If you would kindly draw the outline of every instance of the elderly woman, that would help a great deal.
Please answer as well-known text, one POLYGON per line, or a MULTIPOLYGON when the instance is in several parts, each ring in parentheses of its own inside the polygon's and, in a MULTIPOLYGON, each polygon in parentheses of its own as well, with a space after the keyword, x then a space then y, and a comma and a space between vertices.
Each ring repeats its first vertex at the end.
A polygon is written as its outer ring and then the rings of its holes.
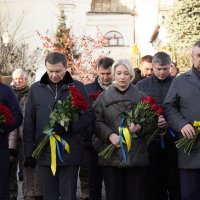
POLYGON ((124 143, 124 148, 126 156, 126 160, 124 159, 122 149, 118 147, 120 143, 119 128, 122 124, 122 114, 130 110, 131 104, 138 103, 145 94, 141 92, 131 83, 134 78, 134 73, 132 65, 130 61, 126 59, 115 62, 112 67, 113 84, 104 92, 99 96, 94 105, 94 109, 97 118, 95 124, 96 129, 93 144, 96 150, 99 152, 111 143, 115 145, 116 148, 110 157, 104 158, 99 158, 99 162, 103 167, 104 178, 106 191, 106 200, 141 200, 143 190, 146 171, 146 167, 148 164, 148 155, 145 140, 147 129, 137 124, 131 123, 128 129, 131 136, 131 146, 130 151, 127 152, 126 146, 124 143))

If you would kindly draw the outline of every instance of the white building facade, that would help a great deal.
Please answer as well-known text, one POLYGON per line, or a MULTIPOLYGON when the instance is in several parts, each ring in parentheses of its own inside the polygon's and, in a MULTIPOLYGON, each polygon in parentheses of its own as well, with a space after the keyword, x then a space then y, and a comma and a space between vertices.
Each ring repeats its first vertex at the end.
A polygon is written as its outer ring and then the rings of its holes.
POLYGON ((71 26, 74 33, 78 35, 85 34, 95 37, 98 28, 105 36, 112 38, 109 42, 109 46, 105 48, 110 51, 113 58, 129 58, 132 52, 132 48, 134 44, 137 44, 140 52, 142 56, 148 54, 153 54, 157 51, 153 46, 153 41, 149 42, 155 28, 160 22, 160 13, 159 5, 172 4, 172 0, 103 0, 36 0, 32 1, 26 0, 0 0, 0 20, 2 21, 5 16, 7 16, 8 21, 3 30, 0 31, 12 33, 16 24, 15 20, 24 14, 21 32, 17 33, 16 36, 20 41, 23 40, 27 41, 33 49, 37 47, 42 48, 42 40, 38 37, 37 32, 44 33, 48 30, 50 34, 53 34, 57 28, 59 11, 59 6, 63 5, 67 19, 66 23, 71 26))

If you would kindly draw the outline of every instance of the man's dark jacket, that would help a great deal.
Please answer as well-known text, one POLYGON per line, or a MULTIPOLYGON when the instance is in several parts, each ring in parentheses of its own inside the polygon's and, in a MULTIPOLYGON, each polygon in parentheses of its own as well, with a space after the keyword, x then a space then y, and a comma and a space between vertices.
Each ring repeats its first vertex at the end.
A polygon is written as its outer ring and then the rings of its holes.
POLYGON ((152 75, 152 76, 143 80, 139 81, 136 85, 136 86, 139 90, 144 92, 145 93, 149 96, 151 96, 155 99, 156 103, 157 103, 162 106, 165 98, 167 94, 169 88, 172 82, 174 77, 170 76, 163 80, 158 79, 155 75, 152 75))
POLYGON ((144 79, 146 77, 142 77, 141 72, 142 71, 138 68, 134 68, 135 76, 134 81, 133 79, 133 83, 134 85, 138 83, 136 82, 138 82, 144 79))
MULTIPOLYGON (((49 124, 49 116, 55 105, 58 100, 65 100, 69 94, 68 90, 68 86, 73 85, 77 88, 84 97, 85 100, 89 102, 89 99, 84 86, 81 82, 72 79, 71 75, 67 71, 62 81, 63 85, 58 94, 56 99, 53 94, 49 85, 49 79, 47 73, 44 74, 40 81, 35 83, 31 86, 29 94, 25 111, 24 132, 23 130, 24 145, 25 157, 30 157, 32 154, 35 148, 41 141, 45 135, 43 132, 45 127, 49 124)), ((61 155, 64 162, 61 162, 57 157, 57 166, 66 165, 78 165, 82 163, 83 157, 82 145, 80 143, 80 135, 91 125, 94 120, 94 114, 90 108, 83 114, 79 115, 79 118, 71 124, 71 128, 68 132, 62 131, 58 133, 65 141, 69 143, 70 149, 70 155, 65 151, 61 151, 61 155)), ((51 165, 51 159, 50 146, 48 143, 37 162, 41 165, 51 165)))
MULTIPOLYGON (((137 83, 136 86, 139 90, 144 92, 145 93, 149 96, 152 96, 158 105, 163 106, 164 101, 171 84, 174 78, 175 77, 169 76, 163 80, 158 79, 155 75, 152 75, 152 76, 142 80, 137 83)), ((173 137, 169 134, 167 134, 166 133, 165 138, 173 137)))
MULTIPOLYGON (((85 85, 86 89, 87 92, 90 97, 91 94, 95 94, 97 92, 102 92, 103 90, 99 84, 98 81, 98 77, 97 77, 94 82, 90 83, 85 85)), ((93 148, 92 143, 92 137, 94 133, 94 130, 91 126, 87 131, 85 135, 84 134, 83 143, 85 147, 86 148, 93 148)))

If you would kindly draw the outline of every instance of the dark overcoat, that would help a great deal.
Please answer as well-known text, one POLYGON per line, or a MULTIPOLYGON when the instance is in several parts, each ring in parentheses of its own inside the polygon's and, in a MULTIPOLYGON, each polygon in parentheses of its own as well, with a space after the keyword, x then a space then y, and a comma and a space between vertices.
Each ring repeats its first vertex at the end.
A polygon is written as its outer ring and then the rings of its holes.
POLYGON ((4 123, 0 123, 0 158, 0 199, 8 200, 9 198, 9 169, 10 161, 9 157, 10 157, 9 153, 8 144, 8 133, 19 127, 22 122, 23 118, 20 108, 15 95, 10 87, 4 84, 0 83, 0 102, 9 108, 12 114, 14 119, 14 123, 12 125, 8 125, 4 123))
MULTIPOLYGON (((164 104, 165 110, 165 117, 171 128, 180 133, 183 126, 188 123, 193 124, 194 121, 200 121, 200 81, 195 73, 191 70, 174 79, 166 97, 164 104)), ((181 149, 179 151, 179 167, 185 169, 191 169, 200 168, 200 137, 198 137, 196 142, 195 142, 191 152, 189 156, 181 149)))
MULTIPOLYGON (((89 99, 83 83, 72 79, 71 75, 67 71, 63 80, 63 85, 58 94, 56 99, 52 92, 49 85, 49 81, 47 73, 44 74, 40 81, 35 83, 30 87, 30 91, 28 97, 25 111, 24 128, 23 132, 24 146, 25 157, 31 156, 33 152, 36 147, 41 141, 45 136, 44 131, 45 127, 49 125, 49 118, 50 114, 54 107, 57 101, 66 99, 69 94, 68 90, 68 86, 73 85, 78 88, 80 92, 84 97, 85 100, 89 102, 89 99)), ((78 165, 82 163, 83 159, 83 148, 80 142, 80 135, 91 125, 94 120, 94 114, 90 108, 83 114, 79 115, 79 118, 71 124, 71 128, 67 133, 63 131, 59 133, 62 139, 69 143, 70 149, 70 155, 65 151, 61 151, 61 155, 64 162, 60 162, 57 155, 57 166, 78 165)), ((41 165, 51 165, 51 155, 50 146, 48 143, 37 162, 41 165)))
MULTIPOLYGON (((95 128, 95 137, 93 141, 94 147, 100 152, 104 148, 110 144, 109 139, 108 140, 110 134, 113 133, 119 134, 118 128, 119 128, 121 121, 121 117, 124 112, 130 111, 131 104, 138 103, 145 94, 139 91, 135 86, 131 84, 125 94, 120 93, 113 85, 109 86, 107 90, 101 93, 101 94, 96 101, 94 105, 94 110, 96 115, 95 128)), ((148 158, 147 147, 145 141, 147 131, 143 126, 143 131, 137 133, 138 137, 136 138, 132 138, 131 144, 131 148, 129 152, 126 152, 127 158, 127 162, 125 162, 122 156, 121 148, 118 148, 114 151, 112 156, 106 159, 99 159, 99 163, 104 166, 123 167, 140 167, 148 165, 148 158)))

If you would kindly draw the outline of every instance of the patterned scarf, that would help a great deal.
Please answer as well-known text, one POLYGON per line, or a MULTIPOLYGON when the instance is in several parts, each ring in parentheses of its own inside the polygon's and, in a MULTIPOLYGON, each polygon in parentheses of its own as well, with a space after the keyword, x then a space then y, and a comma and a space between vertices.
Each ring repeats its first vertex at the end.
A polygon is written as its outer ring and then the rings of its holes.
POLYGON ((110 85, 103 85, 99 80, 98 78, 98 83, 103 90, 105 91, 108 87, 110 85))

